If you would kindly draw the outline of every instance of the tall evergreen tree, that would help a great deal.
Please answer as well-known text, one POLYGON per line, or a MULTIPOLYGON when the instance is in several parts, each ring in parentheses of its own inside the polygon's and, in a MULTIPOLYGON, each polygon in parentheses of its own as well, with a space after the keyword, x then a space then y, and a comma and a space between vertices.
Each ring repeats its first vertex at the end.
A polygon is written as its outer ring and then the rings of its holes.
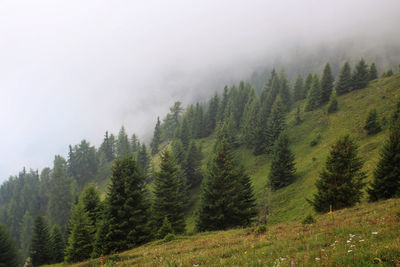
POLYGON ((211 134, 214 129, 215 129, 217 121, 217 117, 219 105, 219 98, 217 93, 215 93, 215 95, 211 98, 206 114, 206 119, 207 124, 206 126, 208 136, 210 134, 211 134))
POLYGON ((197 227, 199 231, 214 230, 221 230, 231 228, 237 226, 248 226, 252 221, 256 214, 254 198, 252 189, 250 179, 244 172, 243 168, 237 164, 232 155, 225 140, 221 140, 216 153, 209 165, 208 172, 206 177, 202 185, 201 202, 199 210, 199 216, 197 222, 197 227))
POLYGON ((91 223, 91 225, 94 230, 97 228, 97 224, 100 217, 101 216, 102 208, 100 200, 100 196, 94 184, 90 183, 90 184, 86 185, 81 194, 79 200, 81 202, 85 212, 87 212, 88 215, 91 223))
POLYGON ((183 170, 186 177, 186 180, 189 187, 192 188, 200 184, 201 180, 202 180, 201 161, 202 157, 200 149, 197 147, 195 142, 191 141, 185 160, 183 166, 183 170))
POLYGON ((328 110, 327 108, 328 113, 333 113, 337 111, 338 109, 338 103, 336 95, 336 91, 333 91, 330 97, 330 99, 328 105, 328 110))
POLYGON ((355 205, 356 203, 360 201, 363 193, 362 188, 366 185, 363 181, 366 177, 366 173, 362 171, 363 163, 362 159, 357 154, 358 147, 348 135, 341 138, 332 146, 326 162, 326 167, 320 174, 319 178, 316 182, 317 192, 313 196, 313 200, 309 200, 309 201, 317 212, 328 212, 331 204, 334 210, 336 210, 355 205))
POLYGON ((280 96, 278 95, 273 105, 270 118, 269 117, 268 122, 267 131, 268 139, 267 144, 266 142, 267 147, 265 152, 269 152, 271 147, 277 139, 282 131, 284 130, 286 125, 285 122, 285 110, 282 103, 280 96))
POLYGON ((20 240, 20 246, 22 250, 22 254, 23 258, 27 258, 29 255, 29 250, 33 231, 32 226, 34 223, 33 217, 30 214, 28 210, 27 210, 24 215, 22 220, 20 240))
POLYGON ((51 230, 50 234, 51 252, 52 258, 52 262, 55 263, 63 262, 64 260, 64 254, 65 244, 63 236, 61 232, 61 230, 58 225, 54 225, 51 230))
POLYGON ((132 153, 136 153, 140 148, 140 144, 139 139, 136 135, 137 134, 132 134, 130 141, 130 146, 132 153))
POLYGON ((279 80, 280 84, 279 91, 279 95, 280 95, 283 106, 285 109, 285 111, 289 111, 291 106, 292 99, 290 91, 290 86, 285 72, 283 68, 279 75, 279 80))
POLYGON ((122 126, 119 132, 116 144, 116 147, 117 157, 123 157, 130 154, 131 151, 128 136, 125 130, 124 126, 122 126))
POLYGON ((375 63, 372 63, 370 67, 368 75, 369 77, 369 81, 374 80, 378 78, 378 71, 377 71, 375 63))
POLYGON ((191 131, 189 127, 190 127, 189 122, 187 117, 183 117, 182 122, 179 128, 179 131, 177 136, 181 141, 185 151, 187 150, 190 142, 191 137, 190 132, 191 131))
POLYGON ((278 139, 274 147, 273 158, 271 163, 271 167, 269 177, 270 184, 272 189, 275 190, 286 186, 290 184, 294 181, 296 169, 295 168, 295 159, 294 155, 289 148, 289 137, 285 134, 281 134, 278 139))
POLYGON ((0 266, 3 267, 17 267, 18 265, 18 257, 17 250, 13 241, 11 238, 7 229, 1 222, 0 225, 0 266))
POLYGON ((348 62, 345 62, 341 69, 336 86, 336 91, 338 95, 341 95, 351 91, 352 89, 352 83, 351 70, 350 66, 348 62))
POLYGON ((324 104, 328 102, 330 97, 331 96, 334 85, 334 77, 333 77, 329 63, 327 63, 324 68, 321 80, 321 104, 324 104))
POLYGON ((175 233, 183 233, 185 229, 184 212, 184 205, 183 201, 184 197, 182 190, 181 192, 182 187, 181 180, 178 176, 180 173, 169 151, 165 150, 161 155, 160 171, 156 173, 154 196, 155 196, 154 203, 154 215, 157 228, 161 227, 165 216, 171 224, 175 233))
POLYGON ((149 165, 149 158, 147 154, 147 149, 145 144, 143 142, 139 151, 138 150, 137 160, 137 164, 144 175, 146 176, 148 171, 149 165))
POLYGON ((98 150, 104 153, 107 160, 107 162, 111 162, 115 157, 114 145, 113 140, 109 137, 108 132, 109 131, 106 131, 103 142, 98 150))
POLYGON ((42 216, 37 216, 34 221, 33 234, 31 242, 30 251, 30 255, 31 261, 33 266, 38 266, 52 263, 51 246, 50 237, 47 224, 42 216))
POLYGON ((229 99, 228 86, 225 86, 224 89, 222 96, 222 97, 218 110, 217 119, 217 123, 223 121, 225 114, 225 110, 228 104, 229 99))
POLYGON ((258 116, 260 108, 260 102, 258 98, 254 97, 254 98, 250 99, 247 105, 246 106, 245 111, 241 125, 240 134, 241 132, 241 143, 245 145, 250 148, 253 148, 255 144, 257 135, 258 120, 258 116))
POLYGON ((68 245, 65 251, 65 258, 67 262, 75 262, 82 261, 89 258, 92 252, 93 248, 93 244, 94 238, 93 237, 94 230, 92 226, 91 221, 88 214, 85 210, 81 201, 76 206, 75 204, 71 217, 70 224, 72 229, 70 234, 68 238, 68 245))
POLYGON ((381 131, 381 127, 379 122, 378 119, 378 115, 376 109, 373 109, 369 111, 365 124, 364 129, 367 131, 368 135, 373 135, 381 131))
POLYGON ((361 59, 356 66, 354 72, 352 76, 352 86, 353 90, 357 89, 361 89, 366 87, 368 83, 369 79, 369 73, 368 66, 365 62, 364 59, 361 59))
POLYGON ((306 78, 304 83, 303 98, 304 99, 306 98, 308 94, 312 84, 313 76, 311 73, 309 73, 306 78))
POLYGON ((196 103, 195 112, 195 122, 193 126, 194 136, 194 138, 201 138, 205 136, 204 116, 204 112, 203 107, 200 103, 196 103))
POLYGON ((312 84, 308 94, 305 107, 305 111, 311 111, 316 109, 320 105, 321 95, 321 90, 320 83, 319 79, 317 75, 314 75, 312 82, 312 84))
POLYGON ((298 75, 295 82, 294 87, 294 101, 298 101, 304 99, 304 81, 301 75, 298 75))
POLYGON ((174 162, 180 166, 182 166, 184 163, 186 156, 186 154, 182 143, 180 139, 174 139, 171 146, 171 150, 174 161, 174 162))
POLYGON ((80 144, 75 146, 72 149, 70 145, 69 159, 68 160, 69 173, 74 177, 78 184, 80 189, 82 189, 84 185, 94 178, 97 172, 98 166, 98 161, 96 153, 96 150, 94 146, 90 146, 90 143, 83 139, 80 144))
POLYGON ((161 123, 159 117, 157 117, 157 122, 154 131, 153 138, 150 145, 151 149, 151 154, 153 155, 157 154, 159 150, 159 146, 161 142, 161 123))
POLYGON ((370 201, 376 201, 382 199, 386 199, 394 197, 400 197, 400 120, 398 117, 392 124, 389 135, 389 137, 386 141, 381 151, 380 156, 378 163, 374 172, 374 178, 370 186, 367 191, 368 191, 370 201))

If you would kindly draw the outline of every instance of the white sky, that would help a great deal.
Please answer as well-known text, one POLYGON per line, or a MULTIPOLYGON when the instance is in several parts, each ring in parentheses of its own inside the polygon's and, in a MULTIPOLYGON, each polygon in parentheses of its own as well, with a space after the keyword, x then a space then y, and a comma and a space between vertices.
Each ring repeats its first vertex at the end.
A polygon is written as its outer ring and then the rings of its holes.
POLYGON ((289 48, 300 44, 309 48, 322 41, 328 43, 358 36, 371 42, 385 38, 390 39, 398 36, 400 1, 345 0, 337 1, 319 0, 309 1, 263 1, 203 0, 193 1, 73 0, 0 0, 0 182, 17 173, 24 167, 38 169, 51 165, 55 154, 66 155, 68 146, 86 139, 97 146, 101 141, 106 130, 117 133, 121 125, 125 125, 129 133, 136 133, 143 137, 152 133, 157 115, 163 117, 175 99, 188 103, 195 97, 205 97, 232 81, 247 78, 256 67, 266 63, 289 48))

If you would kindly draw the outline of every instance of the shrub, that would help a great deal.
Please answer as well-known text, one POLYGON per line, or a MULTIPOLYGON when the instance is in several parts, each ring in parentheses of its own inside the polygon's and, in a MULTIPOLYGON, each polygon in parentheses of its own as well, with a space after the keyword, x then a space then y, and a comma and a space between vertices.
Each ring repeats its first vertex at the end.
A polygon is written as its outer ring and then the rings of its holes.
POLYGON ((312 147, 316 146, 319 142, 321 138, 321 135, 320 134, 316 134, 318 135, 310 142, 310 146, 312 147))
POLYGON ((259 235, 265 233, 267 230, 267 228, 265 224, 261 224, 257 226, 256 226, 254 230, 254 234, 259 235))
POLYGON ((171 233, 168 233, 163 239, 164 242, 169 242, 175 239, 176 239, 176 238, 175 234, 171 233))
POLYGON ((312 215, 310 214, 308 215, 303 219, 302 224, 304 225, 308 224, 312 224, 316 222, 316 221, 312 215))

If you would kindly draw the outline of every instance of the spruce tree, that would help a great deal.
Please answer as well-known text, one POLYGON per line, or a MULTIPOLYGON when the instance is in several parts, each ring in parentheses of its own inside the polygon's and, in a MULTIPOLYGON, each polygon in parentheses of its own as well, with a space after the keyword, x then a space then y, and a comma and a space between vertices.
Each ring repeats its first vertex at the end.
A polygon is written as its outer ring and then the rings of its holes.
POLYGON ((65 244, 64 239, 59 226, 58 225, 54 225, 51 230, 50 235, 51 248, 52 262, 55 263, 59 263, 64 261, 64 254, 65 244))
POLYGON ((221 140, 218 146, 217 151, 209 165, 208 172, 202 184, 201 201, 199 212, 199 216, 197 220, 197 227, 199 231, 216 230, 221 230, 239 226, 249 226, 256 214, 255 203, 253 193, 249 176, 244 173, 244 169, 235 161, 227 143, 225 140, 221 140))
POLYGON ((305 99, 306 98, 308 94, 312 84, 313 76, 311 73, 309 73, 306 78, 304 83, 303 98, 301 99, 305 99))
POLYGON ((215 93, 215 95, 211 98, 205 117, 206 115, 206 131, 207 135, 211 134, 214 130, 216 126, 217 121, 217 117, 219 106, 219 98, 217 93, 215 93))
POLYGON ((281 134, 278 139, 274 147, 273 157, 270 170, 269 179, 272 190, 275 190, 286 186, 290 184, 294 181, 296 169, 295 168, 295 159, 294 155, 289 148, 289 137, 285 134, 281 134))
POLYGON ((357 89, 361 89, 366 87, 368 83, 369 79, 369 75, 368 66, 365 62, 364 59, 361 59, 356 66, 354 72, 352 76, 352 88, 353 90, 357 89))
POLYGON ((305 107, 305 111, 310 111, 314 110, 319 107, 321 98, 321 90, 320 83, 319 79, 317 75, 314 75, 313 78, 312 82, 311 87, 308 94, 305 107))
POLYGON ((149 158, 147 154, 147 149, 145 144, 143 142, 138 152, 137 159, 137 164, 139 167, 142 173, 146 176, 148 172, 149 164, 149 158))
POLYGON ((321 98, 320 103, 323 104, 327 103, 329 101, 334 85, 334 77, 333 77, 329 63, 327 63, 324 68, 321 80, 321 98))
POLYGON ((279 80, 280 84, 279 91, 279 95, 280 95, 283 106, 285 109, 285 111, 289 111, 291 106, 292 98, 290 92, 290 86, 285 73, 284 69, 282 69, 279 75, 279 80))
POLYGON ((128 136, 126 133, 124 126, 122 126, 119 132, 116 144, 117 156, 118 157, 123 157, 130 154, 131 151, 129 141, 128 136))
POLYGON ((338 80, 336 86, 336 91, 338 95, 341 95, 351 91, 352 89, 352 85, 351 70, 350 66, 348 62, 345 62, 341 69, 338 80))
POLYGON ((188 118, 185 115, 182 120, 182 122, 179 128, 179 133, 178 131, 177 138, 179 138, 181 140, 184 150, 187 151, 190 141, 191 138, 189 124, 188 118))
POLYGON ((75 205, 72 213, 70 222, 71 228, 71 232, 68 238, 68 245, 65 251, 65 260, 68 262, 75 262, 82 261, 89 258, 93 250, 93 246, 94 236, 93 237, 94 230, 90 219, 88 214, 85 210, 81 201, 76 205, 75 205))
POLYGON ((101 209, 102 209, 100 200, 100 196, 94 184, 90 183, 91 184, 86 185, 81 194, 79 200, 82 204, 84 209, 88 214, 93 229, 97 229, 97 223, 101 214, 101 209))
POLYGON ((157 122, 154 131, 153 138, 150 145, 151 149, 151 154, 153 155, 157 154, 159 150, 159 146, 161 142, 161 123, 159 117, 157 117, 157 122))
POLYGON ((390 130, 389 137, 386 141, 381 151, 380 156, 378 163, 374 172, 374 177, 373 181, 368 189, 369 199, 371 201, 377 201, 381 199, 386 199, 394 197, 400 197, 400 119, 397 118, 395 122, 393 122, 390 130))
POLYGON ((47 224, 42 216, 38 215, 35 219, 33 229, 33 234, 31 242, 30 251, 30 255, 31 261, 33 266, 38 266, 52 263, 51 246, 50 237, 47 224))
POLYGON ((195 145, 197 144, 193 141, 192 141, 189 147, 183 166, 183 170, 186 177, 187 185, 188 183, 189 188, 192 188, 200 184, 203 176, 202 174, 201 167, 201 163, 202 155, 200 149, 195 145))
POLYGON ((336 95, 336 91, 333 91, 330 97, 330 99, 328 105, 327 111, 329 114, 332 113, 336 112, 338 109, 338 103, 336 95))
POLYGON ((156 226, 158 229, 162 224, 165 216, 171 224, 174 232, 179 234, 185 232, 184 207, 184 201, 185 197, 182 191, 182 181, 179 170, 172 157, 169 151, 165 150, 161 155, 160 171, 156 173, 154 194, 154 209, 153 209, 156 226))
POLYGON ((183 145, 180 139, 174 139, 172 142, 171 149, 172 155, 175 163, 179 165, 179 166, 183 166, 186 156, 183 145))
POLYGON ((268 124, 267 129, 268 140, 266 144, 267 148, 267 152, 269 152, 271 147, 277 139, 282 131, 284 130, 286 125, 285 122, 285 111, 279 94, 274 103, 271 111, 271 115, 268 120, 268 124))
POLYGON ((28 210, 27 210, 24 215, 22 219, 20 241, 22 252, 22 254, 23 258, 27 258, 29 255, 29 250, 33 231, 32 226, 34 222, 33 218, 30 214, 28 210))
POLYGON ((167 234, 174 234, 174 232, 170 223, 168 220, 167 215, 164 219, 162 224, 157 233, 157 236, 159 239, 163 239, 167 234))
POLYGON ((240 137, 241 143, 245 145, 249 148, 253 148, 257 137, 258 117, 259 112, 260 108, 260 102, 258 98, 254 97, 247 103, 241 125, 240 133, 240 137))
POLYGON ((366 185, 363 181, 366 177, 366 173, 362 171, 363 161, 357 154, 358 147, 348 135, 341 138, 333 145, 327 158, 326 165, 315 184, 318 192, 313 195, 313 199, 309 201, 317 212, 326 212, 330 210, 330 205, 332 205, 333 210, 336 210, 355 205, 356 203, 360 201, 363 193, 362 188, 366 185))
POLYGON ((295 82, 294 87, 294 101, 298 101, 304 99, 304 83, 303 79, 301 75, 298 75, 295 82))
POLYGON ((9 233, 6 227, 1 223, 0 224, 0 266, 3 267, 17 267, 18 265, 18 257, 17 250, 15 246, 14 242, 11 238, 9 233))
POLYGON ((365 124, 364 128, 367 132, 368 135, 373 135, 381 131, 381 127, 379 122, 378 119, 378 115, 376 109, 373 109, 369 111, 365 124))
POLYGON ((369 81, 374 80, 378 78, 378 74, 375 63, 372 63, 370 67, 368 75, 369 77, 369 81))

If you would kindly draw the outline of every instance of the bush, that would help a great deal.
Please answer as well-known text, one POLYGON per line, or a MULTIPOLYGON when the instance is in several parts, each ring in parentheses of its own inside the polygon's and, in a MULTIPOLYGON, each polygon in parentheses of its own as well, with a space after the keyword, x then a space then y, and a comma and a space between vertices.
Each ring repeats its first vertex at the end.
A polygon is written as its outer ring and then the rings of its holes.
POLYGON ((257 226, 256 226, 254 230, 254 234, 259 235, 265 233, 267 230, 267 228, 265 224, 261 224, 257 226))
POLYGON ((176 239, 176 238, 175 234, 171 233, 168 233, 163 239, 164 242, 169 242, 175 239, 176 239))
POLYGON ((308 215, 303 219, 302 223, 303 225, 310 224, 314 224, 316 221, 312 215, 310 214, 308 215))
POLYGON ((316 146, 319 142, 321 138, 321 135, 320 134, 316 134, 318 135, 310 142, 310 146, 312 147, 316 146))

